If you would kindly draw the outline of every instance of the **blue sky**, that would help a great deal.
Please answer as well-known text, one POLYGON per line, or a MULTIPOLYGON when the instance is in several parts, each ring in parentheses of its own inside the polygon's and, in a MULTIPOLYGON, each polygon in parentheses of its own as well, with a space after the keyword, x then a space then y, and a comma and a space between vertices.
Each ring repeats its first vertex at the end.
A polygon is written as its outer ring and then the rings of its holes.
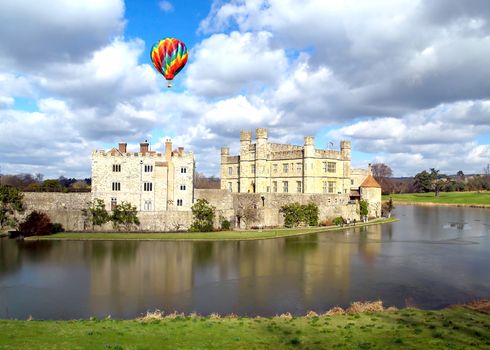
POLYGON ((440 169, 442 173, 479 173, 490 160, 490 67, 487 63, 490 55, 490 2, 479 0, 462 2, 455 0, 372 0, 361 2, 350 0, 233 0, 133 1, 111 0, 51 0, 50 6, 30 0, 7 0, 0 3, 0 173, 43 173, 49 177, 90 177, 90 154, 93 149, 109 148, 124 140, 134 149, 145 138, 158 150, 165 138, 171 137, 176 145, 195 152, 198 171, 210 175, 219 173, 219 148, 225 145, 237 153, 239 130, 267 127, 272 141, 302 144, 304 135, 315 135, 317 147, 325 147, 332 141, 335 148, 343 138, 353 142, 353 166, 360 167, 375 162, 386 162, 397 176, 407 176, 432 167, 440 169), (151 65, 149 54, 152 44, 165 37, 175 37, 185 42, 189 50, 189 61, 168 90, 164 79, 151 65))

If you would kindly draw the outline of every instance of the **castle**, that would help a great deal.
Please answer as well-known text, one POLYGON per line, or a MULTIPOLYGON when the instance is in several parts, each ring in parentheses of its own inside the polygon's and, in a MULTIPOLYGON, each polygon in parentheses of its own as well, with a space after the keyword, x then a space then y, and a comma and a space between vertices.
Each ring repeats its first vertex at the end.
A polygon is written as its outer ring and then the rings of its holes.
POLYGON ((347 141, 340 141, 340 151, 333 150, 315 149, 313 136, 305 136, 303 146, 272 143, 268 142, 268 129, 258 128, 256 132, 256 142, 252 144, 250 131, 241 131, 240 136, 240 156, 230 156, 228 147, 221 148, 221 188, 234 192, 257 193, 314 193, 347 194, 351 187, 350 169, 351 151, 351 143, 347 141))
POLYGON ((126 143, 120 143, 118 147, 107 151, 99 150, 92 151, 92 188, 91 199, 102 199, 109 210, 124 201, 136 206, 141 223, 140 229, 150 231, 178 230, 188 228, 192 221, 191 208, 196 199, 203 198, 216 208, 216 217, 229 220, 235 227, 249 227, 253 225, 276 227, 283 224, 282 206, 293 202, 317 204, 321 220, 341 216, 347 219, 359 219, 358 200, 363 199, 369 202, 369 216, 377 217, 381 216, 381 188, 372 176, 370 169, 351 169, 351 142, 341 141, 339 150, 315 149, 313 136, 305 136, 303 146, 272 143, 268 141, 268 129, 257 128, 255 144, 252 140, 252 132, 243 130, 240 134, 240 154, 231 156, 227 147, 221 148, 221 189, 201 190, 194 189, 195 162, 193 153, 184 151, 183 146, 172 151, 172 142, 166 139, 164 154, 151 150, 148 141, 140 143, 139 152, 128 152, 126 143), (244 222, 243 212, 252 208, 256 213, 254 221, 244 222))
POLYGON ((128 152, 126 143, 119 143, 119 148, 113 148, 107 152, 103 150, 96 150, 92 152, 92 199, 102 199, 105 203, 107 208, 112 208, 124 201, 129 202, 136 206, 137 210, 142 212, 167 211, 189 211, 193 203, 194 193, 193 183, 195 162, 193 153, 184 151, 183 146, 173 151, 171 140, 167 139, 165 143, 165 150, 163 154, 151 150, 147 141, 140 143, 139 152, 128 152))

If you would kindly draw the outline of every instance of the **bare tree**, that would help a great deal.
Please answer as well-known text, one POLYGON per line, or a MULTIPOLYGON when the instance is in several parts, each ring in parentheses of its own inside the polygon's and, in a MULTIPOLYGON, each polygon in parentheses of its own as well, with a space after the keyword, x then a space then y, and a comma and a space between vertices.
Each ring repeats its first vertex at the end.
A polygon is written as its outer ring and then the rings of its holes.
POLYGON ((260 220, 259 206, 261 202, 259 196, 255 194, 240 194, 235 197, 234 204, 234 208, 236 215, 240 222, 244 222, 245 228, 249 228, 253 224, 260 220))
POLYGON ((220 178, 213 176, 207 177, 203 174, 198 172, 195 173, 194 182, 195 188, 200 189, 219 189, 221 185, 220 180, 220 178))
POLYGON ((382 192, 385 193, 391 193, 393 189, 393 184, 388 178, 392 176, 393 172, 391 168, 387 165, 383 163, 374 163, 371 167, 372 172, 374 177, 378 181, 382 188, 382 192))

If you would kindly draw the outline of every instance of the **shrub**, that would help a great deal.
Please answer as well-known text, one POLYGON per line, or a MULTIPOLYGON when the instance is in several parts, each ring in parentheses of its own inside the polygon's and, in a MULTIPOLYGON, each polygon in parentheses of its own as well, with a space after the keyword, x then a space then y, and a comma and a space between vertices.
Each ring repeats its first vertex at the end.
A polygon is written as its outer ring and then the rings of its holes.
POLYGON ((61 223, 54 223, 53 222, 52 227, 51 233, 56 233, 63 232, 65 231, 61 223))
POLYGON ((369 203, 365 200, 361 200, 359 203, 359 213, 361 217, 361 218, 367 216, 369 212, 369 203))
POLYGON ((126 231, 130 231, 134 226, 139 226, 140 222, 137 216, 137 208, 130 203, 124 201, 120 204, 116 205, 112 212, 112 214, 110 218, 112 222, 114 229, 119 230, 121 225, 125 227, 126 231))
POLYGON ((339 226, 343 224, 344 220, 342 216, 339 216, 333 219, 333 224, 339 226))
POLYGON ((318 214, 319 212, 318 207, 315 203, 310 203, 306 205, 302 205, 296 202, 281 207, 281 211, 283 212, 286 227, 294 227, 303 224, 311 226, 318 226, 318 214))
POLYGON ((213 231, 213 224, 215 212, 215 208, 209 204, 208 200, 202 199, 198 199, 194 205, 191 208, 193 215, 194 220, 191 226, 190 230, 194 232, 209 232, 213 231))
POLYGON ((225 219, 224 218, 221 222, 221 230, 228 231, 226 230, 230 230, 231 226, 231 222, 229 220, 225 219))
POLYGON ((35 236, 48 235, 52 233, 53 227, 50 219, 48 215, 44 213, 36 211, 32 211, 20 225, 19 229, 25 237, 31 236, 35 236))

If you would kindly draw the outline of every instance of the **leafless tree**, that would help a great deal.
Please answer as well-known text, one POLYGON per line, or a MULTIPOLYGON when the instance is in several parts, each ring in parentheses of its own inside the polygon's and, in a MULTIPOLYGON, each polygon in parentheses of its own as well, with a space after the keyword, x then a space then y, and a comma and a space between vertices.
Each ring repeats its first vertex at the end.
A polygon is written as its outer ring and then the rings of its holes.
POLYGON ((235 198, 234 205, 235 212, 241 223, 242 221, 247 229, 254 223, 259 222, 260 218, 259 206, 261 202, 260 197, 256 194, 241 194, 235 198))

